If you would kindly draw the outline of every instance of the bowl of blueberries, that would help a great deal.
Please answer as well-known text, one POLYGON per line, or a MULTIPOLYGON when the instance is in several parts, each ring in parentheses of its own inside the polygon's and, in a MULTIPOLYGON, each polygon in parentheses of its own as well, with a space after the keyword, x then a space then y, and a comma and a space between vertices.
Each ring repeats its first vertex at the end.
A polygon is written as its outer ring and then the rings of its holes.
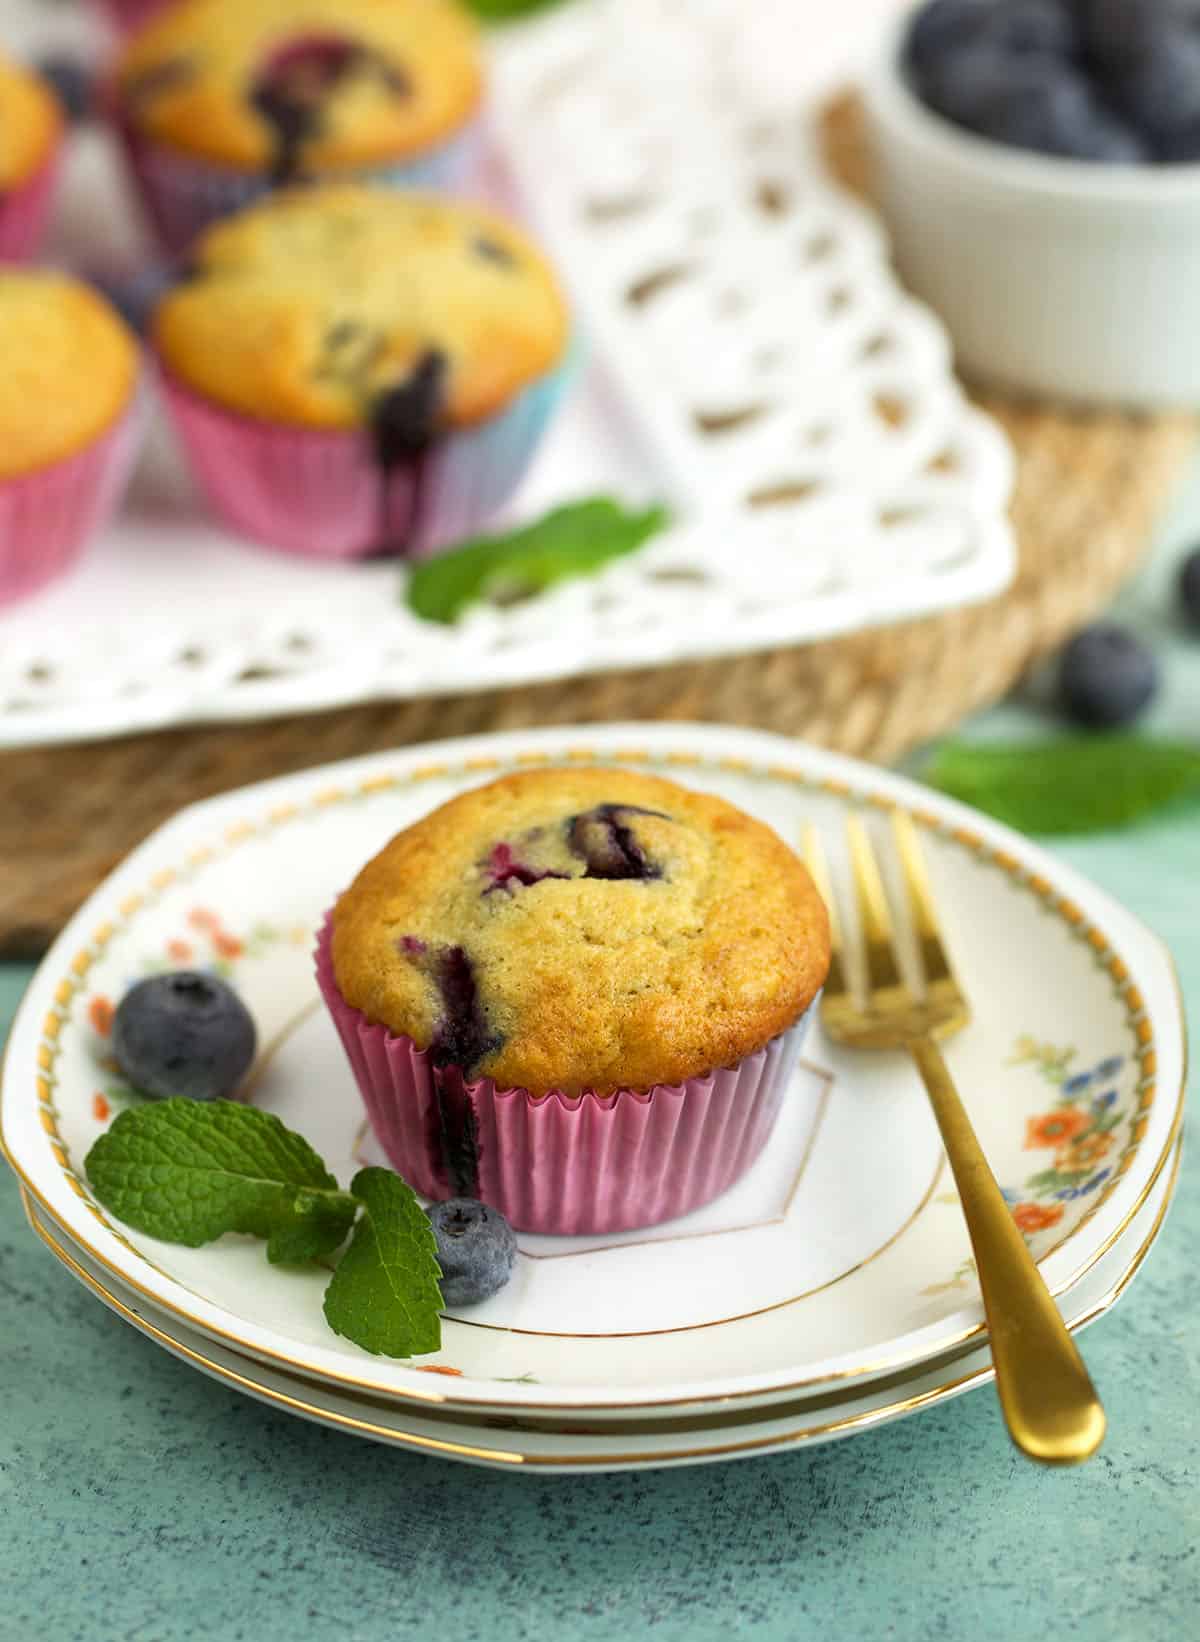
POLYGON ((1200 405, 1200 0, 924 0, 894 25, 863 76, 863 96, 876 179, 901 276, 944 318, 964 372, 999 387, 1078 402, 1144 409, 1200 405))

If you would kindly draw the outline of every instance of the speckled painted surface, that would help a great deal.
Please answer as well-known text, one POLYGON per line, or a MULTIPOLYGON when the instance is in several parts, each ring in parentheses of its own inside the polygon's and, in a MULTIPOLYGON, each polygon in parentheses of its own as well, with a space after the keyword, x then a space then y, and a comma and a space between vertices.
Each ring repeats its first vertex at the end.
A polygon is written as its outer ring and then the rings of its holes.
MULTIPOLYGON (((1008 1642, 1087 1637, 1088 1642, 1186 1642, 1200 1631, 1200 1157, 1192 1148, 1165 1233, 1124 1304, 1086 1335, 1086 1354, 1110 1415, 1110 1436, 1098 1460, 1078 1472, 1039 1472, 1009 1449, 990 1389, 909 1421, 823 1449, 708 1468, 625 1477, 552 1478, 486 1473, 382 1449, 272 1412, 204 1379, 132 1332, 66 1275, 26 1229, 12 1177, 0 1173, 0 1635, 15 1642, 325 1642, 375 1642, 418 1635, 464 1642, 629 1642, 646 1634, 665 1642, 729 1638, 1008 1642)), ((1141 913, 1173 945, 1188 998, 1194 1044, 1200 1041, 1200 816, 1193 810, 1129 835, 1072 843, 1062 853, 1141 913)), ((1194 731, 1200 720, 1200 645, 1170 631, 1160 615, 1173 544, 1200 531, 1200 477, 1164 537, 1164 552, 1125 606, 1157 634, 1170 668, 1160 727, 1194 731)), ((5 1029, 29 971, 0 968, 0 1035, 5 1029)), ((991 715, 978 733, 1032 727, 1028 707, 991 715)))

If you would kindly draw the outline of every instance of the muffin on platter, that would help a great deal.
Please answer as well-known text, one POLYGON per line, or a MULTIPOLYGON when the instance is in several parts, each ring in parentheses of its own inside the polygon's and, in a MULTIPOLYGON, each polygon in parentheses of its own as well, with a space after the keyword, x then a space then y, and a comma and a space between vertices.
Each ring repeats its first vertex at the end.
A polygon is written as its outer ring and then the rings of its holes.
POLYGON ((375 552, 425 555, 468 535, 516 486, 557 402, 565 374, 568 311, 550 266, 522 232, 488 210, 439 197, 347 185, 281 192, 208 231, 196 248, 185 277, 157 306, 151 328, 172 411, 197 475, 218 511, 236 528, 269 544, 309 557, 352 558, 375 552))
POLYGON ((66 570, 115 504, 131 467, 136 444, 135 405, 139 360, 138 343, 109 304, 88 285, 54 272, 0 267, 0 557, 0 604, 30 593, 66 570))
POLYGON ((169 250, 180 251, 211 221, 241 208, 274 186, 304 180, 369 181, 400 187, 451 188, 472 172, 474 126, 483 86, 478 34, 472 18, 452 0, 182 0, 155 17, 126 44, 116 74, 116 108, 132 167, 151 218, 169 250))
POLYGON ((522 1230, 560 1234, 609 1232, 654 1224, 700 1207, 746 1173, 769 1137, 830 959, 826 910, 802 863, 771 829, 720 799, 651 775, 604 768, 566 768, 516 773, 459 796, 398 834, 358 875, 330 912, 318 945, 318 977, 379 1140, 393 1165, 426 1196, 480 1196, 522 1230))
POLYGON ((24 262, 35 254, 41 242, 54 193, 64 125, 61 107, 52 90, 40 77, 0 53, 0 262, 24 262))

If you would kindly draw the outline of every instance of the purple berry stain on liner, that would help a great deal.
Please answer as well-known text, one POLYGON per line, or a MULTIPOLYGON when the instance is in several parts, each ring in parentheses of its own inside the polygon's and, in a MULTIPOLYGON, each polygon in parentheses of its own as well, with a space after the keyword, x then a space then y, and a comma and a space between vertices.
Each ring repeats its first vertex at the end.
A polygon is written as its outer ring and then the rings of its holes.
POLYGON ((380 476, 380 543, 376 557, 404 553, 421 512, 423 485, 424 455, 435 434, 444 404, 448 363, 444 352, 431 348, 422 355, 407 378, 378 396, 370 407, 370 427, 376 463, 380 476), (392 543, 387 539, 394 534, 388 524, 390 488, 395 472, 407 466, 410 495, 408 518, 398 540, 392 543))
POLYGON ((430 1046, 437 1121, 431 1138, 442 1160, 451 1189, 458 1196, 476 1196, 478 1184, 478 1131, 473 1108, 465 1086, 475 1075, 479 1063, 502 1045, 503 1037, 489 1028, 480 1002, 474 966, 462 946, 446 947, 431 953, 427 943, 412 934, 399 937, 396 948, 426 971, 441 996, 442 1010, 430 1046))
POLYGON ((665 814, 635 806, 616 804, 604 804, 575 816, 568 823, 568 847, 587 864, 585 877, 609 881, 661 879, 663 869, 649 859, 623 816, 643 815, 670 820, 665 814))

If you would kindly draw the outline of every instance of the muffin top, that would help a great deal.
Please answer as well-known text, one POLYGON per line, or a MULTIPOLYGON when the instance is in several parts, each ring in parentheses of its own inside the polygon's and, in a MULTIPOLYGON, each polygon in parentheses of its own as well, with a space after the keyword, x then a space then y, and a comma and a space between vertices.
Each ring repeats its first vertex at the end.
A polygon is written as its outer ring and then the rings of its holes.
POLYGON ((482 73, 477 31, 469 15, 452 0, 183 0, 154 17, 126 46, 118 68, 118 85, 125 116, 142 135, 201 160, 245 172, 271 174, 280 179, 389 164, 415 157, 449 139, 474 115, 481 97, 482 73))
POLYGON ((137 379, 139 352, 135 340, 110 305, 88 285, 50 271, 5 269, 0 273, 0 480, 15 477, 72 455, 109 428, 129 402, 137 379))
POLYGON ((824 905, 799 858, 766 826, 721 800, 654 777, 612 769, 552 769, 509 776, 456 798, 395 837, 364 869, 336 904, 331 956, 342 997, 372 1020, 435 1051, 439 1061, 532 1093, 650 1089, 735 1064, 790 1026, 811 1002, 826 976, 831 942, 824 905))
POLYGON ((14 187, 27 180, 47 156, 62 127, 60 106, 51 90, 41 79, 0 53, 0 190, 14 187))
POLYGON ((285 191, 210 229, 198 243, 186 280, 165 298, 154 315, 153 338, 164 362, 188 387, 229 408, 258 418, 314 428, 344 428, 370 424, 415 447, 441 427, 470 424, 495 412, 560 360, 567 333, 566 307, 549 265, 519 230, 487 210, 431 196, 344 185, 285 191))

